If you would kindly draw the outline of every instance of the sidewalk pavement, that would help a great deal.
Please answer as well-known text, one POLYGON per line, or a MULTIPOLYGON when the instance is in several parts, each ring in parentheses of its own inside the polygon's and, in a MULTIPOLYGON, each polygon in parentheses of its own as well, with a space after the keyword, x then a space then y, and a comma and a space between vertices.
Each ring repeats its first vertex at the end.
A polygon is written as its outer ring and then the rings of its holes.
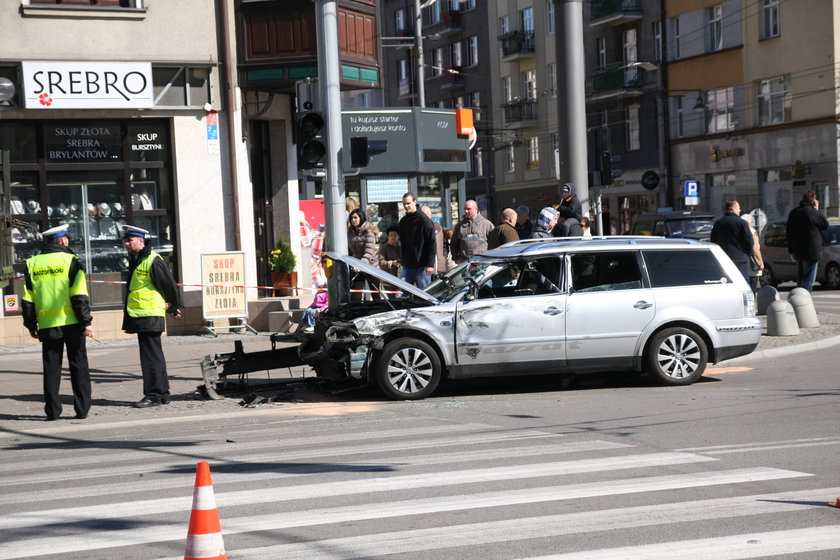
MULTIPOLYGON (((41 356, 39 344, 0 347, 0 437, 12 437, 24 431, 43 433, 65 430, 72 425, 79 428, 117 422, 148 423, 162 420, 175 421, 201 418, 210 415, 215 419, 227 415, 295 415, 340 413, 340 408, 354 406, 359 397, 370 398, 370 392, 355 396, 351 393, 334 396, 303 389, 285 397, 282 405, 247 408, 242 405, 242 394, 230 396, 220 400, 209 400, 196 391, 203 381, 200 363, 204 356, 234 351, 234 341, 242 340, 246 353, 271 349, 270 334, 259 335, 227 333, 214 338, 210 335, 163 337, 173 398, 170 404, 146 409, 134 409, 131 404, 142 398, 142 378, 136 339, 91 342, 87 344, 91 373, 93 403, 88 419, 75 420, 69 378, 66 367, 61 389, 64 410, 60 421, 46 423, 43 408, 41 356)), ((757 349, 750 355, 727 361, 723 364, 748 363, 840 345, 840 315, 819 313, 820 327, 801 330, 800 335, 784 337, 763 335, 757 349)), ((254 383, 312 375, 310 368, 298 367, 250 374, 249 379, 254 383)), ((297 344, 290 338, 278 346, 289 346, 297 344)))

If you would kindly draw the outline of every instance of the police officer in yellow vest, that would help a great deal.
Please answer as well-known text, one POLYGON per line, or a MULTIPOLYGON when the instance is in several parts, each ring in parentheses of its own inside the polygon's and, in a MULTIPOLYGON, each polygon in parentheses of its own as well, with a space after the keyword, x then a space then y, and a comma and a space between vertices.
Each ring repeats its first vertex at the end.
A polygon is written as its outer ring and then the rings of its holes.
POLYGON ((181 318, 178 288, 166 264, 160 255, 154 252, 147 243, 149 231, 138 227, 127 225, 122 226, 124 244, 130 256, 129 265, 129 278, 122 329, 128 333, 137 333, 143 381, 144 397, 133 405, 139 409, 169 403, 171 398, 165 359, 161 342, 161 334, 165 329, 165 313, 170 313, 176 320, 181 318))
POLYGON ((66 345, 74 402, 74 407, 77 419, 83 419, 87 417, 91 404, 91 386, 85 339, 94 335, 87 286, 84 271, 74 252, 68 248, 67 223, 42 232, 44 246, 40 254, 26 260, 24 272, 24 289, 22 297, 22 309, 24 324, 33 338, 38 338, 42 342, 43 383, 46 416, 48 421, 57 420, 62 412, 62 405, 59 395, 63 350, 66 345))

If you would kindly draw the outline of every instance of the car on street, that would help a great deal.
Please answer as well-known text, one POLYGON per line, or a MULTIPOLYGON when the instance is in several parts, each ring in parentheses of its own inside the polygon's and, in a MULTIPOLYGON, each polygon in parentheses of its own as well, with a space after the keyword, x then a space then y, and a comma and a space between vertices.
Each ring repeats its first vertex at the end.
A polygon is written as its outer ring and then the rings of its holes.
POLYGON ((688 238, 702 240, 708 240, 715 220, 714 215, 710 213, 685 210, 687 211, 670 211, 643 213, 635 217, 631 233, 633 235, 640 235, 659 236, 671 238, 688 238))
POLYGON ((328 309, 320 315, 314 333, 300 345, 300 356, 323 380, 376 383, 387 396, 396 399, 420 399, 432 394, 442 379, 567 372, 644 371, 665 385, 686 385, 699 380, 708 364, 751 353, 759 342, 763 326, 756 316, 754 295, 738 270, 718 246, 693 240, 616 236, 592 239, 552 239, 515 241, 462 263, 422 290, 354 258, 329 253, 324 256, 330 301, 328 309), (359 285, 362 277, 367 288, 351 290, 359 285))
MULTIPOLYGON (((779 284, 797 280, 796 262, 789 252, 786 231, 786 220, 768 223, 762 234, 761 252, 765 267, 762 277, 762 284, 777 287, 779 284)), ((840 218, 828 218, 829 228, 823 232, 824 240, 824 245, 820 262, 818 267, 817 280, 823 287, 830 289, 840 289, 840 218)))

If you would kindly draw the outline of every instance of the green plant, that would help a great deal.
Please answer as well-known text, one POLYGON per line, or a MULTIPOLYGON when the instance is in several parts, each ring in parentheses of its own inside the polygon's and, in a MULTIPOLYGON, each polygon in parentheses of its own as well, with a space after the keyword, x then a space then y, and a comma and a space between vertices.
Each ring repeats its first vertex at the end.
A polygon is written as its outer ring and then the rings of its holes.
POLYGON ((269 264, 271 272, 278 272, 289 273, 294 271, 296 266, 296 258, 289 241, 281 236, 278 240, 276 247, 270 254, 269 264))

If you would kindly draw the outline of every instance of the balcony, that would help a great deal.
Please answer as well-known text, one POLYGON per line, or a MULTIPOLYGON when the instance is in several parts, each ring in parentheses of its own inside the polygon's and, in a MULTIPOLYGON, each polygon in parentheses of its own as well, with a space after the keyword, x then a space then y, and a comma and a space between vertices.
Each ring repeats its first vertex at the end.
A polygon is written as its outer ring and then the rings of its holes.
POLYGON ((621 25, 642 19, 642 0, 592 0, 591 4, 590 21, 590 27, 594 27, 603 25, 616 26, 621 25))
POLYGON ((618 96, 639 95, 642 93, 642 84, 638 70, 635 68, 628 68, 623 65, 621 67, 604 69, 591 76, 591 100, 604 99, 618 96))
POLYGON ((513 31, 504 34, 499 37, 502 50, 502 60, 507 62, 524 58, 529 58, 534 56, 536 44, 535 35, 533 31, 513 31))
POLYGON ((459 66, 454 66, 449 68, 445 68, 442 74, 443 82, 442 80, 441 87, 443 88, 464 87, 464 76, 462 72, 464 70, 459 66))
POLYGON ((501 106, 504 112, 505 121, 507 125, 515 128, 520 127, 524 127, 537 121, 537 100, 533 99, 526 99, 522 100, 513 100, 501 106))

